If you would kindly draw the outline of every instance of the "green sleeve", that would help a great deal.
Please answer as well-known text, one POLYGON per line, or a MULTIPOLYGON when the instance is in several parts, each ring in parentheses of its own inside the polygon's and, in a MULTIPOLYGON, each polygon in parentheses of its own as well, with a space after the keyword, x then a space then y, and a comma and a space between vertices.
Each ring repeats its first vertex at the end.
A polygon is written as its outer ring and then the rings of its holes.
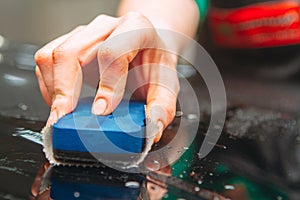
POLYGON ((208 1, 210 0, 195 0, 198 6, 200 13, 200 17, 201 21, 203 21, 207 12, 208 5, 208 1))

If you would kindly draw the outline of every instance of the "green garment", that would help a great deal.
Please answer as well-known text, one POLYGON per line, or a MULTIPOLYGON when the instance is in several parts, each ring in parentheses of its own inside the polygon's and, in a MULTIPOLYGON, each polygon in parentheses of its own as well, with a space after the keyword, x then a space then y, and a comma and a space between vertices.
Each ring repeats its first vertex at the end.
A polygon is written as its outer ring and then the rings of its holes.
POLYGON ((210 0, 195 0, 198 6, 200 13, 200 20, 203 21, 207 12, 208 6, 208 1, 210 0))

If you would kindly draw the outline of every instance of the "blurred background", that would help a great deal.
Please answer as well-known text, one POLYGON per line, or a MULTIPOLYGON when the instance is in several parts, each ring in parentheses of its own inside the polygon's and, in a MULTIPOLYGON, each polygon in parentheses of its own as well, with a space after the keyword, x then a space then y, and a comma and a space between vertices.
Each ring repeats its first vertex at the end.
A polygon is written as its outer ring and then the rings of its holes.
MULTIPOLYGON (((96 0, 45 0, 41 1, 37 0, 0 0, 0 82, 1 86, 0 90, 0 94, 4 94, 0 100, 0 116, 10 117, 16 119, 26 119, 32 121, 44 121, 48 118, 49 108, 44 102, 40 93, 34 71, 35 67, 34 55, 37 49, 51 41, 55 38, 72 30, 77 26, 87 24, 100 14, 115 15, 118 6, 119 0, 102 1, 96 0)), ((90 91, 94 95, 94 88, 90 91)))
POLYGON ((102 1, 96 0, 45 0, 41 1, 37 0, 0 0, 0 34, 6 38, 17 42, 28 43, 39 45, 42 45, 63 34, 71 30, 79 25, 86 24, 99 14, 105 14, 114 15, 118 6, 119 0, 106 0, 102 1))

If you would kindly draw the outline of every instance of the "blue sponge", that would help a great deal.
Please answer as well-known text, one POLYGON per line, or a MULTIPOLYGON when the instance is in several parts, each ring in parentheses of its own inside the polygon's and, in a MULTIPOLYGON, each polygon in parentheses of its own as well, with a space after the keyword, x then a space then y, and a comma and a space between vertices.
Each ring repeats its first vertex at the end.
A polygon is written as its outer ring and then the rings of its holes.
POLYGON ((52 167, 46 172, 48 175, 45 180, 51 183, 50 194, 51 199, 60 200, 76 200, 80 199, 91 200, 99 199, 104 200, 120 199, 133 200, 137 200, 141 191, 141 186, 145 177, 138 175, 134 173, 123 173, 119 171, 108 168, 103 168, 100 170, 97 168, 90 168, 58 167, 52 167), (131 187, 126 184, 130 182, 135 184, 131 187))
POLYGON ((91 113, 91 109, 93 101, 92 97, 80 100, 76 109, 71 113, 61 118, 58 122, 53 125, 52 134, 52 142, 54 154, 61 154, 57 156, 61 158, 64 156, 68 157, 68 152, 71 157, 76 157, 76 153, 85 153, 92 152, 90 153, 121 154, 140 153, 143 149, 145 129, 145 120, 144 103, 134 101, 122 100, 121 102, 113 113, 107 116, 97 116, 91 113))

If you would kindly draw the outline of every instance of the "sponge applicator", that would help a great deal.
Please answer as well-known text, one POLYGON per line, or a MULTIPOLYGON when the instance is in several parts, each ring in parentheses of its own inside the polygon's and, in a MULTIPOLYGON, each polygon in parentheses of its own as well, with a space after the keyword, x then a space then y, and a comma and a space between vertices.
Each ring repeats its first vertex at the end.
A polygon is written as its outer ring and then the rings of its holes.
MULTIPOLYGON (((61 118, 52 126, 43 128, 43 132, 44 151, 50 162, 54 164, 73 165, 99 165, 101 162, 105 164, 121 166, 125 168, 138 165, 143 159, 152 146, 155 134, 147 138, 145 110, 145 104, 140 102, 123 100, 121 102, 111 115, 103 116, 97 116, 91 113, 93 98, 89 97, 79 101, 77 108, 71 113, 61 118)), ((155 128, 150 132, 155 132, 155 128)))

